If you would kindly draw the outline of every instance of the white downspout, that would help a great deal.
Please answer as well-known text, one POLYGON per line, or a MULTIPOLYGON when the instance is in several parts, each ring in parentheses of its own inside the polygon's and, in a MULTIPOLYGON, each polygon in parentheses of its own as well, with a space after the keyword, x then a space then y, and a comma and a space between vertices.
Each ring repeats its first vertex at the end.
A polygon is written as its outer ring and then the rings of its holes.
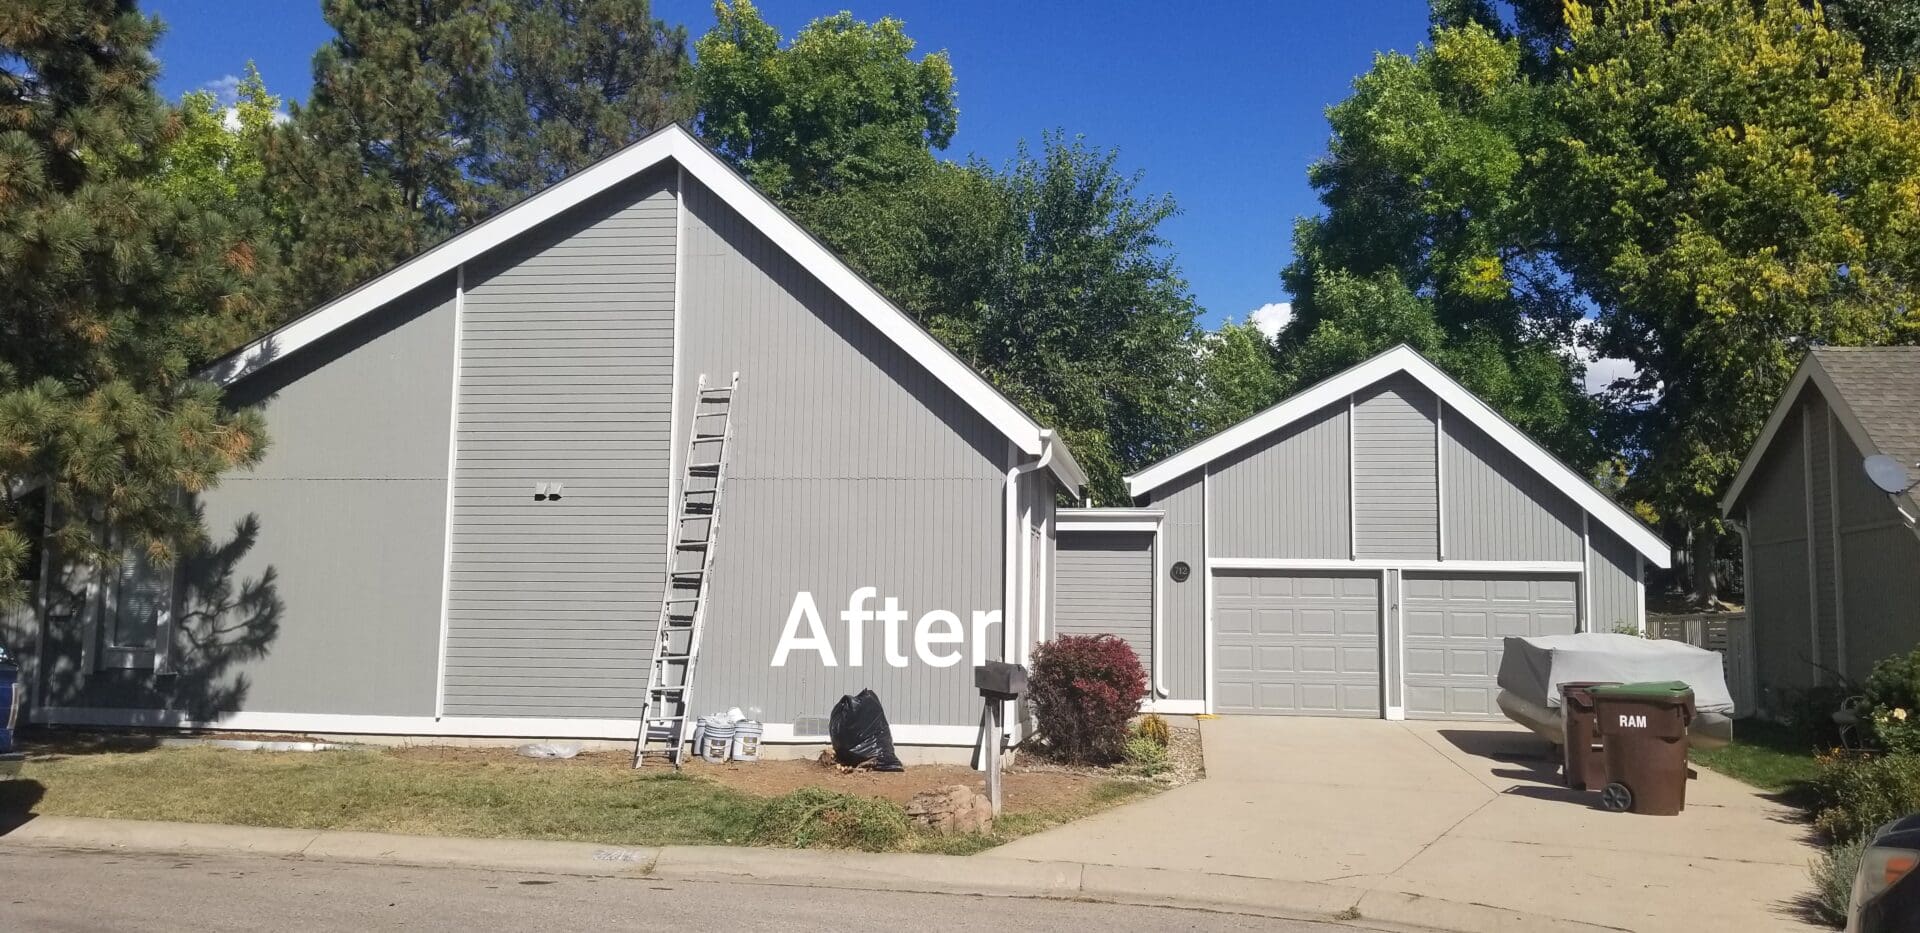
MULTIPOLYGON (((1049 465, 1053 457, 1055 433, 1050 429, 1043 429, 1040 434, 1041 454, 1036 460, 1027 464, 1010 466, 1006 476, 1005 507, 1005 572, 1002 621, 1002 659, 1016 663, 1025 663, 1027 655, 1021 642, 1028 619, 1024 607, 1022 582, 1026 571, 1025 558, 1027 542, 1020 504, 1019 485, 1022 478, 1049 465)), ((1017 742, 1018 726, 1014 716, 1002 715, 1009 738, 1017 742)))

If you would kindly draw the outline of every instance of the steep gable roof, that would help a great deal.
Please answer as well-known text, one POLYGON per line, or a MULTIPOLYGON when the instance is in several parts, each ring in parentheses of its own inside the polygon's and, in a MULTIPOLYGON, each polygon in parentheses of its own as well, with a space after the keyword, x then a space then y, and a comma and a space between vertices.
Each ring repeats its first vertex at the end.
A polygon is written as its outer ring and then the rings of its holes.
MULTIPOLYGON (((1784 422, 1810 383, 1826 399, 1836 419, 1863 455, 1879 453, 1895 458, 1912 469, 1920 460, 1920 347, 1885 347, 1863 348, 1819 347, 1810 352, 1783 393, 1721 502, 1722 514, 1730 517, 1784 422)), ((1911 513, 1919 510, 1911 490, 1904 497, 1911 513)))
POLYGON ((1406 373, 1462 415, 1658 567, 1668 567, 1672 553, 1664 541, 1637 518, 1543 448, 1413 348, 1401 344, 1306 389, 1185 450, 1127 477, 1129 494, 1136 497, 1269 436, 1295 422, 1397 373, 1406 373))
POLYGON ((209 367, 201 376, 223 386, 246 378, 322 338, 626 180, 671 161, 727 204, 889 339, 915 359, 1026 454, 1037 456, 1051 443, 1054 451, 1050 469, 1077 496, 1087 477, 1067 447, 887 299, 684 128, 675 124, 657 131, 307 313, 209 367))

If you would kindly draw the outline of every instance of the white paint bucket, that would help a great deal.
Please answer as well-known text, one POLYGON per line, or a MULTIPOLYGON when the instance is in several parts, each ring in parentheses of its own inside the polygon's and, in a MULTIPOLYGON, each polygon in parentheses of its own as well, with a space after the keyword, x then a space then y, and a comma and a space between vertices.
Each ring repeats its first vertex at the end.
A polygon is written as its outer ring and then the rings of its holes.
POLYGON ((730 753, 732 760, 752 762, 757 761, 764 729, 762 722, 745 720, 736 723, 730 753))

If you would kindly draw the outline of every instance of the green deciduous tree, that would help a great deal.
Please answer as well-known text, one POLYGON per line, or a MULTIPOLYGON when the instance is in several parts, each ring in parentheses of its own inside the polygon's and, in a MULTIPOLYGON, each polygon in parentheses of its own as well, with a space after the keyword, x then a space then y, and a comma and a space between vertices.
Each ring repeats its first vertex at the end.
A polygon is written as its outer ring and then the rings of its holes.
POLYGON ((915 44, 900 21, 889 18, 866 24, 845 12, 809 23, 788 46, 749 0, 715 3, 716 25, 698 41, 694 82, 700 106, 699 127, 702 136, 782 204, 844 187, 897 181, 928 169, 929 150, 946 148, 955 130, 957 117, 951 65, 944 52, 911 59, 915 44))
POLYGON ((157 66, 149 52, 160 28, 130 1, 39 0, 0 6, 0 603, 21 597, 20 573, 42 505, 49 495, 59 518, 51 533, 69 556, 106 559, 95 524, 117 526, 131 543, 166 561, 197 529, 176 493, 209 487, 224 471, 255 461, 265 437, 257 417, 223 410, 214 388, 191 377, 199 366, 258 332, 269 313, 251 289, 261 257, 255 216, 206 203, 163 182, 169 157, 184 123, 152 90, 157 66))
POLYGON ((1233 425, 1280 400, 1287 385, 1274 364, 1271 343, 1264 333, 1252 323, 1229 322, 1200 338, 1198 378, 1194 393, 1193 420, 1196 437, 1210 435, 1233 425))
POLYGON ((1567 348, 1576 338, 1581 310, 1553 266, 1550 235, 1542 226, 1538 205, 1551 187, 1529 169, 1535 153, 1555 139, 1558 124, 1540 87, 1525 76, 1523 45, 1472 24, 1435 30, 1432 44, 1412 56, 1384 53, 1355 84, 1355 94, 1328 111, 1333 133, 1328 154, 1308 171, 1328 213, 1297 224, 1294 261, 1282 274, 1294 298, 1295 320, 1281 336, 1280 364, 1296 387, 1318 380, 1402 341, 1428 355, 1547 446, 1584 469, 1597 461, 1593 403, 1581 392, 1567 348))
MULTIPOLYGON (((1709 568, 1718 529, 1715 504, 1802 354, 1811 345, 1873 343, 1912 333, 1914 290, 1920 269, 1920 130, 1904 92, 1866 67, 1858 42, 1794 0, 1620 0, 1592 8, 1570 3, 1568 77, 1553 90, 1565 137, 1544 157, 1539 172, 1554 181, 1556 196, 1542 202, 1552 215, 1559 265, 1599 307, 1599 351, 1634 362, 1640 375, 1622 398, 1626 445, 1638 458, 1634 483, 1663 515, 1692 529, 1701 568, 1709 568)), ((1709 573, 1695 575, 1700 597, 1711 596, 1709 573)))
POLYGON ((807 200, 806 215, 823 237, 951 348, 1044 422, 1058 426, 1090 475, 1090 491, 1103 502, 1126 501, 1121 476, 1182 446, 1193 433, 1193 394, 1199 383, 1194 304, 1159 227, 1176 210, 1169 199, 1139 195, 1136 179, 1117 170, 1115 154, 1050 134, 1037 154, 1024 149, 1007 166, 937 164, 902 181, 848 188, 807 200))
POLYGON ((238 86, 236 99, 229 104, 210 91, 203 90, 186 93, 178 108, 180 130, 167 146, 157 182, 165 192, 189 198, 207 206, 245 203, 259 209, 265 172, 263 157, 265 141, 280 115, 281 100, 268 92, 256 67, 250 61, 238 86))

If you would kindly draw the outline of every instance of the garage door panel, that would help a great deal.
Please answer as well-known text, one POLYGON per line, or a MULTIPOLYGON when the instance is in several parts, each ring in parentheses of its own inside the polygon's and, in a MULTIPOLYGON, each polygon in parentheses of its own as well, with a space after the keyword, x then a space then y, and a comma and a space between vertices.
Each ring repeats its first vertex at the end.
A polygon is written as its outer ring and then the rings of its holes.
POLYGON ((1219 573, 1215 579, 1215 652, 1216 708, 1223 712, 1311 715, 1376 716, 1379 712, 1380 595, 1378 575, 1247 571, 1219 573))
POLYGON ((1571 633, 1577 629, 1573 599, 1578 583, 1573 577, 1481 574, 1449 576, 1407 574, 1405 581, 1405 707, 1409 718, 1438 719, 1497 718, 1496 679, 1505 637, 1571 633))

